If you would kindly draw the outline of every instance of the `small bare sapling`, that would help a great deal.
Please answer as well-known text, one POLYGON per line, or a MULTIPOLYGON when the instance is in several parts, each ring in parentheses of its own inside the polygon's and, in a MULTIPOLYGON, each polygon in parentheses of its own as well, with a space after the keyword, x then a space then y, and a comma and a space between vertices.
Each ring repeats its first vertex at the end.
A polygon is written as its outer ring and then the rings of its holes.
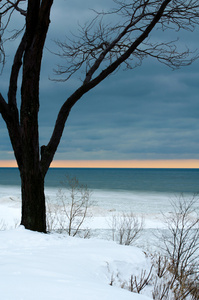
POLYGON ((85 238, 89 236, 89 231, 90 230, 86 229, 82 230, 82 225, 85 221, 85 220, 88 215, 88 210, 91 204, 90 197, 90 192, 86 185, 81 185, 76 177, 72 177, 66 176, 62 184, 62 188, 60 188, 57 194, 57 199, 56 204, 52 205, 48 202, 47 209, 48 231, 55 230, 62 232, 66 231, 69 236, 74 236, 80 233, 81 229, 85 238), (54 207, 54 209, 51 208, 54 207))
POLYGON ((143 229, 144 222, 142 217, 140 221, 137 216, 131 212, 129 213, 124 213, 124 212, 121 214, 114 214, 108 222, 109 225, 112 231, 112 239, 115 241, 119 242, 119 244, 126 245, 130 245, 137 240, 140 236, 143 229))

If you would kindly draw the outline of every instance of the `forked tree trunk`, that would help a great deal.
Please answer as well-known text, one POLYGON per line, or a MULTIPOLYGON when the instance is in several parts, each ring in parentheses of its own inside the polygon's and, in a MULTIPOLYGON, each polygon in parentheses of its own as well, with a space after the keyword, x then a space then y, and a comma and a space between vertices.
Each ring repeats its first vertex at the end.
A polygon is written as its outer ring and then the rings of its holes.
MULTIPOLYGON (((22 216, 21 223, 25 228, 41 232, 46 232, 45 198, 44 191, 44 181, 45 175, 53 158, 53 154, 47 161, 49 163, 41 163, 39 141, 38 119, 39 105, 39 92, 40 72, 44 46, 50 22, 50 13, 53 0, 44 1, 36 0, 27 0, 27 10, 25 13, 26 18, 25 25, 25 32, 15 54, 11 72, 7 103, 0 93, 0 112, 6 123, 17 162, 20 172, 21 180, 22 202, 22 216), (20 114, 17 104, 17 90, 19 73, 22 69, 21 98, 20 114)), ((16 3, 11 3, 11 1, 7 1, 13 8, 11 15, 14 9, 22 11, 18 8, 19 1, 16 3)), ((4 4, 1 9, 7 7, 4 4)))
POLYGON ((46 210, 45 205, 44 182, 44 178, 41 173, 41 172, 24 168, 24 169, 21 173, 21 178, 22 200, 22 215, 21 224, 25 226, 26 229, 42 232, 46 233, 46 210))

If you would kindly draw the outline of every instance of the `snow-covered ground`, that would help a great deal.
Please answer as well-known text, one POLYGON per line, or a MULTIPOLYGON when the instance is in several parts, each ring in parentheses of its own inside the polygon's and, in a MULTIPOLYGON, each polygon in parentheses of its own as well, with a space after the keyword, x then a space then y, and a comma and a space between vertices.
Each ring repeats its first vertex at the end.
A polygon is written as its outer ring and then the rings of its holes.
POLYGON ((62 300, 66 299, 81 300, 107 300, 112 298, 116 300, 143 300, 150 299, 142 295, 135 294, 121 288, 110 286, 111 279, 113 271, 128 272, 136 273, 149 264, 144 254, 140 249, 131 247, 120 246, 112 242, 94 239, 90 239, 70 238, 55 234, 47 235, 29 231, 21 227, 17 229, 0 232, 0 269, 1 271, 0 290, 1 299, 8 300, 62 300))
MULTIPOLYGON (((20 203, 19 199, 6 196, 0 199, 0 299, 7 300, 63 300, 67 299, 76 300, 110 300, 111 298, 115 300, 144 300, 151 299, 150 286, 145 295, 133 293, 116 285, 111 286, 110 283, 119 279, 129 281, 132 274, 138 276, 145 269, 150 270, 150 261, 141 249, 134 247, 123 246, 119 245, 114 242, 95 238, 88 239, 74 238, 61 234, 43 234, 26 230, 21 226, 12 230, 20 219, 20 203)), ((100 222, 104 228, 105 221, 98 216, 93 222, 92 226, 97 225, 99 228, 100 222)))

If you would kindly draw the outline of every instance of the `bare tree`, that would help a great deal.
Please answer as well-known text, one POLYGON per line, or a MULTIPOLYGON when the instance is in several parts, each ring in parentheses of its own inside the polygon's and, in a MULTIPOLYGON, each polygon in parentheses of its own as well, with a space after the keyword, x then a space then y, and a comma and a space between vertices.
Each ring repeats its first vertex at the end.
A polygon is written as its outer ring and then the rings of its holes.
MULTIPOLYGON (((88 211, 92 204, 90 196, 91 196, 91 193, 87 186, 79 183, 78 179, 75 177, 66 176, 62 182, 62 188, 59 189, 57 193, 56 201, 54 204, 47 200, 47 228, 48 232, 55 230, 61 232, 67 232, 69 236, 74 236, 80 233, 83 224, 88 216, 91 218, 92 214, 88 212, 88 211)), ((85 238, 89 235, 89 231, 87 228, 83 233, 85 238)))
POLYGON ((73 236, 77 235, 82 227, 86 217, 88 216, 88 210, 91 205, 90 192, 86 185, 80 184, 76 177, 72 177, 72 178, 67 176, 65 180, 62 184, 64 188, 68 187, 69 191, 69 197, 62 188, 60 189, 57 197, 62 207, 62 220, 60 220, 60 224, 64 225, 64 229, 68 232, 69 236, 73 236), (63 220, 64 217, 64 222, 63 220))
POLYGON ((46 222, 44 184, 44 179, 61 139, 65 124, 72 108, 81 97, 96 86, 123 64, 129 69, 141 64, 144 58, 149 56, 156 59, 172 68, 177 68, 191 63, 197 58, 197 54, 193 54, 189 49, 177 50, 177 40, 164 41, 152 40, 154 29, 159 28, 163 37, 166 30, 181 30, 192 31, 199 22, 199 4, 197 0, 186 1, 182 0, 113 0, 116 8, 106 13, 96 13, 96 18, 86 25, 81 27, 80 36, 73 39, 67 39, 66 43, 56 42, 61 46, 60 55, 67 59, 67 64, 59 68, 58 73, 66 76, 62 80, 69 79, 78 69, 83 72, 82 84, 70 97, 66 99, 58 114, 55 126, 48 144, 40 147, 38 129, 39 95, 40 75, 44 44, 46 40, 50 22, 50 13, 53 8, 53 0, 0 0, 0 48, 1 64, 5 64, 5 52, 3 46, 4 42, 20 37, 19 43, 16 49, 10 73, 10 80, 7 98, 0 93, 0 112, 6 124, 20 173, 22 190, 22 217, 21 224, 29 229, 46 232, 46 222), (23 19, 24 27, 20 29, 16 28, 16 24, 9 22, 16 13, 23 19), (20 109, 17 104, 17 93, 20 71, 22 69, 20 109), (104 21, 108 17, 108 24, 104 21), (12 28, 8 28, 9 23, 12 28))

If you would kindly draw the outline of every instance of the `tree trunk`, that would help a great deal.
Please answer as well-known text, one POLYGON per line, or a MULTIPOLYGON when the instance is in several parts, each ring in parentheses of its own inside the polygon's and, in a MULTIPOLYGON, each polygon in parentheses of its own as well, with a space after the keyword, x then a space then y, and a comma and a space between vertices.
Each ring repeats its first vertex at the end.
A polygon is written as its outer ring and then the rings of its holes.
POLYGON ((46 233, 46 210, 45 205, 44 182, 44 178, 40 171, 31 170, 26 167, 21 172, 21 178, 22 200, 22 216, 21 225, 24 225, 26 229, 42 232, 46 233))
MULTIPOLYGON (((0 112, 6 123, 9 133, 14 152, 20 172, 21 180, 22 204, 22 216, 21 223, 27 229, 42 232, 46 232, 46 215, 45 206, 44 183, 45 175, 51 162, 48 158, 48 165, 43 163, 41 165, 40 155, 38 121, 39 103, 39 94, 40 72, 44 46, 50 22, 50 13, 53 0, 44 1, 36 0, 27 0, 27 12, 25 12, 18 7, 19 1, 15 3, 9 3, 9 9, 4 4, 1 8, 6 11, 12 11, 8 17, 6 28, 10 20, 12 14, 15 9, 26 15, 25 26, 25 31, 21 41, 17 49, 14 59, 11 71, 10 82, 8 94, 8 104, 0 93, 0 112), (17 105, 17 89, 20 69, 22 72, 21 95, 21 101, 20 114, 17 105)), ((49 158, 53 158, 52 154, 49 158)))

